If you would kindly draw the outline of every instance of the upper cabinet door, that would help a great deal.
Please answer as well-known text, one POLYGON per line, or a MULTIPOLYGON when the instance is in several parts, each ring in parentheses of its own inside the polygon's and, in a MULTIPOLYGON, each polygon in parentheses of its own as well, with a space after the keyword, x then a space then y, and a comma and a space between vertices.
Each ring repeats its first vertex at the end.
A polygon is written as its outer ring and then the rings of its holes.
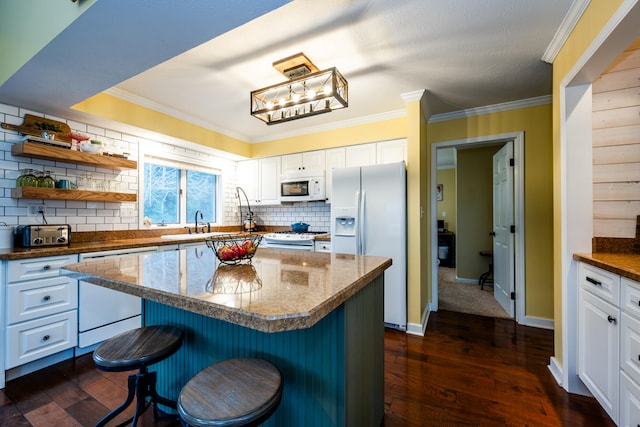
POLYGON ((312 151, 310 152, 299 153, 281 156, 282 166, 282 175, 301 174, 315 175, 324 173, 325 163, 325 151, 312 151))
POLYGON ((280 157, 272 157, 259 160, 260 165, 259 172, 260 194, 260 198, 258 204, 263 205, 271 205, 280 204, 279 197, 279 180, 281 164, 281 160, 280 157))
POLYGON ((259 200, 258 180, 259 160, 247 160, 238 162, 237 169, 237 184, 245 193, 250 203, 254 204, 259 200))
POLYGON ((333 169, 345 168, 345 147, 338 147, 340 148, 329 149, 325 151, 325 179, 326 187, 325 192, 327 204, 331 202, 332 179, 333 169))
POLYGON ((407 148, 406 139, 400 139, 396 140, 386 141, 377 143, 377 164, 394 163, 402 161, 407 162, 407 148))
POLYGON ((237 169, 237 184, 244 190, 251 205, 275 205, 280 204, 279 195, 280 157, 263 158, 265 159, 239 161, 237 169))
POLYGON ((375 142, 370 144, 363 144, 345 147, 345 167, 350 167, 374 165, 376 164, 376 146, 375 142))

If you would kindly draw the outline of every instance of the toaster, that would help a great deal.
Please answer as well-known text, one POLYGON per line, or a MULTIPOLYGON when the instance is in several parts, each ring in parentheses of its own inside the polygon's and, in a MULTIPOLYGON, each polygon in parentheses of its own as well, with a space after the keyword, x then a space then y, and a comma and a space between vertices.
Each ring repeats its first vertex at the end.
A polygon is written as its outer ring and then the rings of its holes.
POLYGON ((31 247, 68 245, 71 241, 71 226, 66 225, 19 225, 14 230, 14 247, 31 247))

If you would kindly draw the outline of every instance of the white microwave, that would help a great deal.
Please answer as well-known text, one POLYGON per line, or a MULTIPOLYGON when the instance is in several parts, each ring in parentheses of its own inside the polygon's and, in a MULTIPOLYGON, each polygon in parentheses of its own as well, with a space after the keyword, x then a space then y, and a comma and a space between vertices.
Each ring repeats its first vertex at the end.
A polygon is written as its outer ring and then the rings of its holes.
POLYGON ((314 176, 310 177, 306 176, 283 176, 280 180, 280 202, 286 202, 309 201, 322 201, 326 200, 325 189, 325 180, 323 176, 314 176))

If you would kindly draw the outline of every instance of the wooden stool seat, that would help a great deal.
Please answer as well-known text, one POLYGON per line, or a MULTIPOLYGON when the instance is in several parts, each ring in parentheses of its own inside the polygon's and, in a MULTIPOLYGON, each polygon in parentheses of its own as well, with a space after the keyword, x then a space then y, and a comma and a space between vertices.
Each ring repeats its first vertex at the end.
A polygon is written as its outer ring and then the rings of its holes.
POLYGON ((190 426, 198 427, 221 426, 256 426, 268 419, 277 408, 282 396, 283 381, 279 370, 273 365, 265 360, 248 358, 237 358, 223 361, 207 367, 194 376, 181 390, 177 404, 178 412, 183 422, 190 426))
POLYGON ((132 426, 136 426, 140 415, 152 404, 154 412, 154 419, 158 419, 157 403, 176 409, 176 403, 157 394, 156 389, 156 372, 148 372, 148 366, 163 360, 175 353, 182 344, 184 334, 181 329, 173 326, 162 325, 144 327, 124 332, 104 341, 94 352, 93 359, 98 369, 113 372, 120 372, 138 369, 138 373, 128 375, 128 396, 122 404, 109 413, 97 423, 96 427, 103 426, 129 406, 137 395, 136 409, 132 421, 132 426), (146 397, 150 398, 148 403, 146 397))

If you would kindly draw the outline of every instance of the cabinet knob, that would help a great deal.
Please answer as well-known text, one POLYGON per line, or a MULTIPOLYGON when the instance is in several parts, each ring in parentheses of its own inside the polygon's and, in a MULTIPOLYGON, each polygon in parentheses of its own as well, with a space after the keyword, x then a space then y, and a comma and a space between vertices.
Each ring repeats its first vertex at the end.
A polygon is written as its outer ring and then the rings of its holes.
POLYGON ((608 315, 607 319, 609 323, 611 323, 615 324, 616 322, 616 318, 611 316, 612 315, 608 315))
POLYGON ((51 269, 51 266, 49 265, 44 265, 43 268, 43 270, 47 271, 51 269))
POLYGON ((50 339, 50 335, 46 335, 44 336, 43 336, 42 340, 44 341, 48 341, 50 339))
POLYGON ((47 295, 43 297, 43 301, 47 302, 51 300, 51 296, 47 295))

